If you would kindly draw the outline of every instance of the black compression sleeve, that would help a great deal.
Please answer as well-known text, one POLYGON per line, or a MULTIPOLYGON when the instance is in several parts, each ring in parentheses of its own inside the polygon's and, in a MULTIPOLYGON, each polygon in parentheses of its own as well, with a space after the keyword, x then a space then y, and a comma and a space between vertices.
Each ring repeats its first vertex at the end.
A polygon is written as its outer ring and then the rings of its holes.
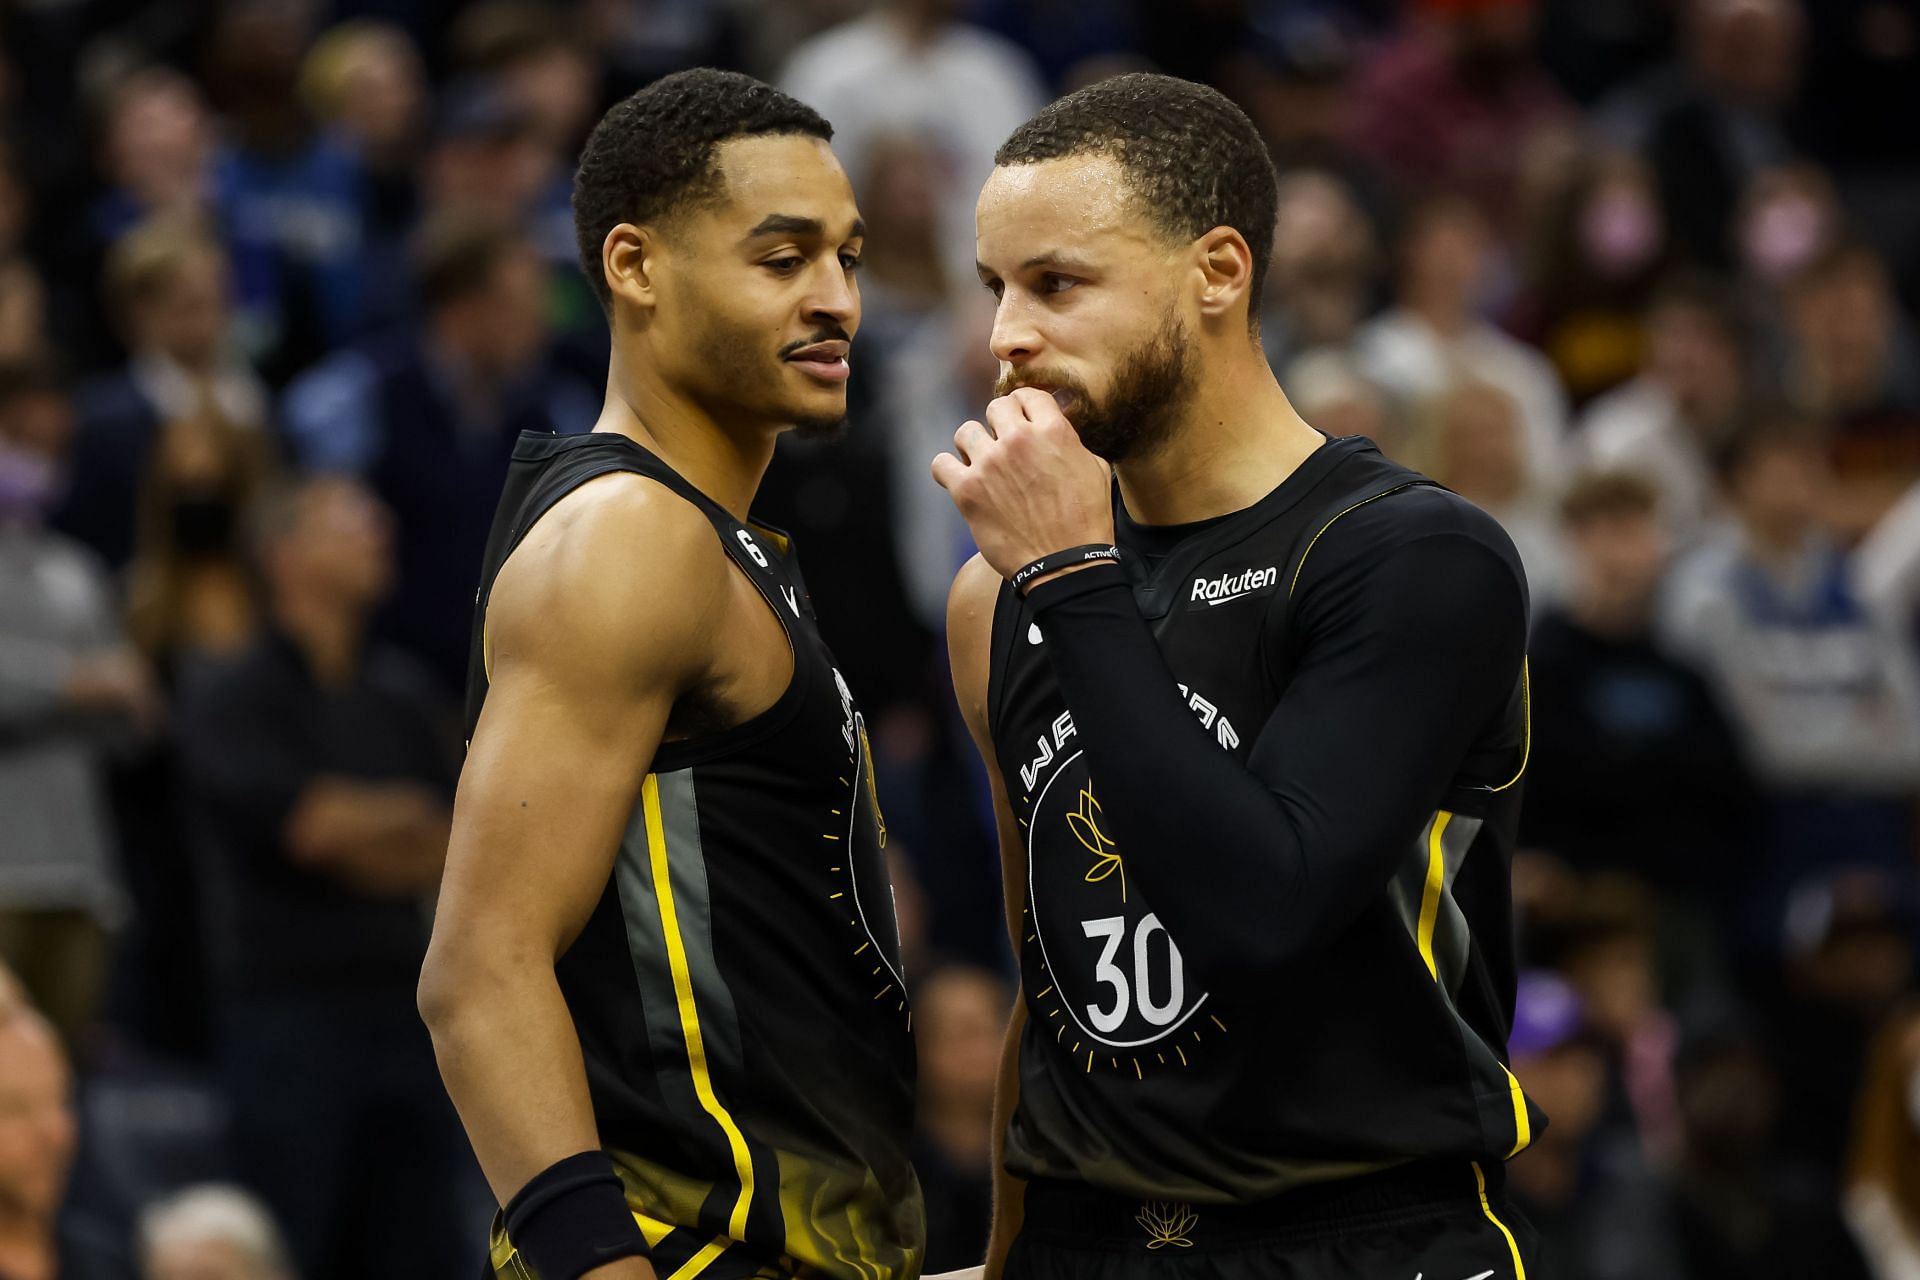
POLYGON ((1100 566, 1040 583, 1028 593, 1121 855, 1192 970, 1213 988, 1266 976, 1312 942, 1340 929, 1386 884, 1396 863, 1439 805, 1470 744, 1505 710, 1520 673, 1525 637, 1525 590, 1508 561, 1470 535, 1441 531, 1417 537, 1315 585, 1294 618, 1306 635, 1301 660, 1244 765, 1219 748, 1185 704, 1120 571, 1100 566))

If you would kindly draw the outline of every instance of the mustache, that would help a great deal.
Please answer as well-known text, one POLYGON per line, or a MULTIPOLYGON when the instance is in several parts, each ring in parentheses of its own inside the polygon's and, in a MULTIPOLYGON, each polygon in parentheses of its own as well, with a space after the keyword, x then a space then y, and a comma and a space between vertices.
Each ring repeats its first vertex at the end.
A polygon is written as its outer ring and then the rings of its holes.
POLYGON ((843 328, 836 325, 817 330, 812 336, 785 344, 778 353, 782 359, 804 348, 826 342, 837 341, 851 343, 851 335, 843 328))

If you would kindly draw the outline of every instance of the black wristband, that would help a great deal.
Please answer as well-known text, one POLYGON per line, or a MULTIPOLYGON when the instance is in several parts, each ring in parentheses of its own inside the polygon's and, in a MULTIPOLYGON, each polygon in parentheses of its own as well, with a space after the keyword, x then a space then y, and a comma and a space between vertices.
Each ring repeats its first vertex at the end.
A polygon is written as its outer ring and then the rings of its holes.
POLYGON ((533 1177, 505 1206, 504 1217, 509 1241, 544 1280, 574 1280, 587 1271, 624 1257, 647 1256, 647 1242, 625 1200, 622 1184, 609 1155, 593 1149, 564 1158, 533 1177))
POLYGON ((1120 548, 1111 544, 1085 544, 1052 553, 1035 560, 1015 572, 1009 580, 1016 591, 1023 589, 1027 583, 1047 573, 1074 565, 1102 561, 1118 563, 1120 559, 1120 548))

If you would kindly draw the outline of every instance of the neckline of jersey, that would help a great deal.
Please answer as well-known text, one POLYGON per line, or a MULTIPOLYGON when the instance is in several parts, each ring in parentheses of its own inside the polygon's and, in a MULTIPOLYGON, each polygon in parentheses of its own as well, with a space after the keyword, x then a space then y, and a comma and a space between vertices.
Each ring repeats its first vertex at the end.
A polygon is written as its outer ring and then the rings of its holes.
POLYGON ((1150 562, 1159 562, 1198 538, 1252 517, 1262 522, 1305 496, 1337 463, 1354 454, 1377 447, 1364 436, 1330 437, 1266 494, 1248 507, 1195 521, 1169 525, 1140 524, 1126 511, 1117 482, 1112 487, 1116 540, 1122 548, 1150 562))

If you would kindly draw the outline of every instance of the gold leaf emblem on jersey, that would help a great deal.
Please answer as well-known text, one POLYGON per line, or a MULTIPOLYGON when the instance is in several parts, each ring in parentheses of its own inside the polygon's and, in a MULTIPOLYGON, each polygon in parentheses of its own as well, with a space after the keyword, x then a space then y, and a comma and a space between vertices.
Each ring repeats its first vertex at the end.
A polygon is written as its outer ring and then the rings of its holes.
POLYGON ((856 718, 864 768, 865 780, 877 830, 878 846, 883 850, 887 847, 888 839, 887 825, 878 795, 873 753, 868 739, 864 716, 857 716, 856 718))
POLYGON ((1191 1248, 1194 1244, 1189 1235, 1197 1225, 1197 1216, 1190 1205, 1183 1202, 1151 1201, 1143 1205, 1135 1219, 1148 1235, 1148 1249, 1155 1250, 1170 1246, 1191 1248))
POLYGON ((1121 856, 1115 851, 1116 842, 1105 835, 1100 826, 1101 808, 1089 783, 1078 792, 1079 808, 1065 815, 1070 830, 1086 850, 1094 856, 1095 862, 1083 877, 1086 883, 1099 883, 1118 873, 1122 902, 1127 900, 1124 868, 1121 856))

